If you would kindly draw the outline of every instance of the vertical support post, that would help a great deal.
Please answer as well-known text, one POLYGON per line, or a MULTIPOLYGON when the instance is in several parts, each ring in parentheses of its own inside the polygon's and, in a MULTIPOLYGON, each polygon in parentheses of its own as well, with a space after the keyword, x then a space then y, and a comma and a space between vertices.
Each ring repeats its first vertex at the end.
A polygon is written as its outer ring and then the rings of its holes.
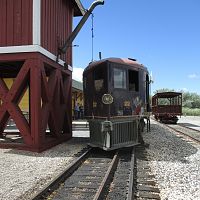
POLYGON ((33 144, 34 142, 34 148, 40 149, 38 148, 40 148, 44 138, 43 138, 42 134, 45 135, 43 134, 45 133, 41 133, 41 67, 43 63, 38 59, 34 59, 33 62, 30 72, 30 115, 30 120, 31 134, 34 139, 33 144))
POLYGON ((67 76, 64 82, 64 89, 66 92, 65 96, 66 102, 65 101, 66 105, 67 112, 65 112, 65 122, 63 128, 63 132, 65 133, 69 133, 71 137, 72 133, 72 100, 71 102, 72 96, 71 97, 72 93, 71 91, 72 87, 72 76, 70 75, 71 76, 67 76), (67 93, 67 97, 66 95, 67 93))

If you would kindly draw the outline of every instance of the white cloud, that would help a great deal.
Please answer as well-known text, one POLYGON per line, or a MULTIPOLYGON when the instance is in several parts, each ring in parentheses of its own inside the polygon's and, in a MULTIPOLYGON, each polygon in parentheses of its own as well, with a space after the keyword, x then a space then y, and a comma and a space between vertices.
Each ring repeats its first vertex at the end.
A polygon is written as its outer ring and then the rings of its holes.
POLYGON ((181 88, 180 91, 186 92, 190 91, 186 88, 181 88))
POLYGON ((72 77, 72 79, 82 82, 82 77, 84 69, 82 68, 73 68, 72 77))
POLYGON ((188 74, 188 78, 192 79, 196 79, 200 78, 200 76, 194 73, 189 75, 188 74))

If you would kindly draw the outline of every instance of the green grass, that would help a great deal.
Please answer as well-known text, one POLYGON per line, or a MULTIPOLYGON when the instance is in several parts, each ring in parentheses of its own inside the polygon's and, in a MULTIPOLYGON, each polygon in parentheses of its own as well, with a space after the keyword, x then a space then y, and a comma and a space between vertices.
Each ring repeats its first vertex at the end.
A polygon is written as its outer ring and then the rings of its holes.
POLYGON ((200 108, 191 109, 189 108, 183 107, 182 110, 183 115, 190 116, 200 116, 200 108))

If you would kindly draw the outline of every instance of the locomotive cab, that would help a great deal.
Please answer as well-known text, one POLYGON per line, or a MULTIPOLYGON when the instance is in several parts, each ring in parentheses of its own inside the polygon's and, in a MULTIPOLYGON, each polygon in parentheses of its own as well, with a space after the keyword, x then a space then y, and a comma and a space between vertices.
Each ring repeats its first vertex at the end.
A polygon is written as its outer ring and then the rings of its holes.
POLYGON ((110 58, 90 63, 88 67, 84 71, 83 75, 84 103, 85 115, 89 122, 90 134, 90 141, 92 146, 97 146, 106 150, 110 150, 122 147, 135 145, 138 144, 139 131, 142 131, 144 127, 144 118, 148 118, 149 106, 149 77, 147 68, 132 59, 110 58))

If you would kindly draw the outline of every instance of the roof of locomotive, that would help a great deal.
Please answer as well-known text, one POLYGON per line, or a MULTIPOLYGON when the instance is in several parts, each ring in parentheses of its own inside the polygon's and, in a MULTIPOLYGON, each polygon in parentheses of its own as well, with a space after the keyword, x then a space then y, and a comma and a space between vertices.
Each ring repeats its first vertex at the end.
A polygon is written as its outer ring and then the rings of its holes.
POLYGON ((180 92, 158 92, 160 93, 156 93, 152 98, 172 98, 183 94, 180 92))
POLYGON ((103 63, 108 62, 115 63, 128 66, 133 66, 139 68, 141 68, 147 70, 147 68, 143 65, 138 62, 134 59, 130 58, 116 58, 110 57, 112 58, 108 58, 97 61, 92 62, 85 68, 84 72, 90 70, 103 63))

